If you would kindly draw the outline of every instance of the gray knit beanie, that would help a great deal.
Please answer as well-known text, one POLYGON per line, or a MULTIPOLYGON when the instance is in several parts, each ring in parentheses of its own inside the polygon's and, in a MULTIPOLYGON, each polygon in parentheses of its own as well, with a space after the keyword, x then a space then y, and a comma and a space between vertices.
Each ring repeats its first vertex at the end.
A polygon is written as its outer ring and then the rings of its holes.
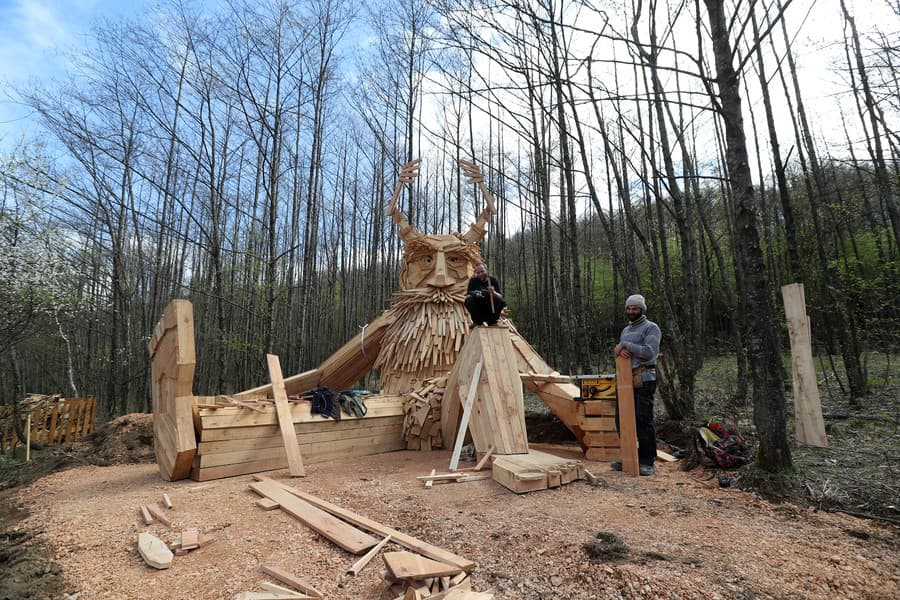
POLYGON ((642 312, 646 312, 647 308, 646 303, 644 296, 639 294, 635 294, 628 297, 625 304, 626 308, 629 306, 634 306, 640 308, 642 312))

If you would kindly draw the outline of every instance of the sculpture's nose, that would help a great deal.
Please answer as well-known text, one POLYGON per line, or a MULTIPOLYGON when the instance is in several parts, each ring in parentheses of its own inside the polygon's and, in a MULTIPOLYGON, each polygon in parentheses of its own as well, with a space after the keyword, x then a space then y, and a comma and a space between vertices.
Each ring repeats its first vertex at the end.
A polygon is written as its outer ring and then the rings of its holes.
POLYGON ((431 275, 425 282, 426 285, 439 288, 451 285, 452 281, 448 276, 444 252, 438 251, 435 256, 435 264, 431 275))

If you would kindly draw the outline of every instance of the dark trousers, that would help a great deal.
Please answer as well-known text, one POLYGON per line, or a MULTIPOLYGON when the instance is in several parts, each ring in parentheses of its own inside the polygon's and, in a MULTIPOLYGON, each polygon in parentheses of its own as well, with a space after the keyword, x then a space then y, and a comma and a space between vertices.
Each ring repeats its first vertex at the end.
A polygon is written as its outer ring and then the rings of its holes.
POLYGON ((483 323, 490 325, 496 324, 502 310, 507 304, 503 299, 493 298, 494 311, 491 310, 491 300, 486 291, 481 294, 469 294, 465 300, 465 306, 469 313, 473 323, 480 325, 483 323))
MULTIPOLYGON (((656 439, 654 421, 653 398, 657 383, 656 381, 644 381, 641 388, 634 388, 634 398, 636 429, 638 445, 638 458, 641 465, 653 465, 656 457, 656 439)), ((619 432, 619 410, 617 401, 616 408, 615 423, 617 432, 619 432)))

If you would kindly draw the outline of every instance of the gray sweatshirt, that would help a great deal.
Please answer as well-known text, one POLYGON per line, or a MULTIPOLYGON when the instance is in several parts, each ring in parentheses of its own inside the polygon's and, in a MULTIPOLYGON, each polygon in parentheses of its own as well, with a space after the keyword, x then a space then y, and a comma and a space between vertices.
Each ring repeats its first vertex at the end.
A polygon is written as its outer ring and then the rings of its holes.
POLYGON ((659 326, 642 315, 640 318, 626 326, 621 333, 620 340, 620 345, 632 353, 631 364, 633 369, 642 365, 648 366, 641 376, 642 381, 656 381, 656 363, 659 352, 661 333, 659 326))

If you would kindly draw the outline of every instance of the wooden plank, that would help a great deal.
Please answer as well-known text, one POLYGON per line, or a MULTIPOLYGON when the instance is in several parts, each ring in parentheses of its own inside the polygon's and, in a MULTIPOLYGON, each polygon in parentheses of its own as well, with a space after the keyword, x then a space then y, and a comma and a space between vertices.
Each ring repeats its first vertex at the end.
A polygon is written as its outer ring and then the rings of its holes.
POLYGON ((355 554, 361 553, 377 544, 378 540, 333 516, 321 509, 293 495, 277 485, 274 481, 258 481, 250 484, 250 488, 259 494, 265 496, 281 505, 281 509, 290 514, 318 533, 344 549, 355 554))
POLYGON ((796 283, 781 287, 782 291, 791 347, 793 384, 796 421, 796 435, 798 443, 821 447, 828 447, 820 398, 813 361, 809 320, 806 310, 803 283, 796 283))
POLYGON ((678 460, 676 457, 661 450, 657 449, 657 458, 658 458, 666 462, 674 462, 678 460))
POLYGON ((465 436, 472 411, 473 404, 478 387, 483 363, 480 361, 476 364, 474 373, 470 384, 467 398, 465 403, 461 422, 457 434, 455 443, 452 454, 449 469, 454 470, 457 468, 462 447, 465 436))
POLYGON ((459 574, 463 570, 457 566, 451 565, 423 557, 410 552, 403 551, 399 552, 388 552, 384 554, 385 563, 391 574, 398 580, 411 579, 423 579, 433 577, 447 576, 459 574))
POLYGON ((266 511, 274 510, 280 508, 280 505, 276 502, 268 498, 260 498, 255 503, 258 507, 266 511))
POLYGON ((173 504, 168 494, 163 493, 163 502, 166 507, 166 508, 171 509, 173 508, 173 504))
POLYGON ((181 550, 190 550, 199 547, 199 530, 195 528, 189 528, 182 531, 181 536, 181 550))
POLYGON ((373 520, 357 514, 285 484, 260 475, 255 475, 254 478, 261 481, 270 481, 280 486, 290 493, 357 526, 384 536, 390 535, 395 542, 409 549, 432 559, 457 566, 466 571, 472 570, 476 564, 470 560, 465 559, 448 551, 386 526, 373 520))
POLYGON ((580 402, 584 409, 585 416, 610 416, 614 417, 616 408, 616 400, 611 399, 609 400, 587 400, 580 402))
POLYGON ((631 362, 629 358, 619 355, 616 358, 616 375, 620 422, 620 433, 619 431, 621 454, 622 472, 637 476, 639 469, 634 401, 631 362))
POLYGON ((284 443, 290 474, 295 477, 305 476, 305 471, 300 450, 292 424, 292 419, 286 393, 279 358, 275 355, 267 354, 267 361, 272 385, 279 425, 284 443))
POLYGON ((151 525, 154 519, 146 505, 142 505, 140 508, 140 512, 145 525, 151 525))
MULTIPOLYGON (((302 447, 306 464, 313 464, 338 459, 369 455, 404 449, 405 445, 399 436, 393 436, 388 439, 381 440, 377 438, 361 438, 357 440, 348 440, 355 443, 347 447, 342 440, 325 445, 326 450, 314 454, 302 447)), ((283 468, 287 466, 286 456, 232 464, 226 464, 222 466, 199 468, 199 457, 190 476, 197 481, 204 481, 244 474, 249 474, 283 468)), ((316 444, 309 448, 317 448, 316 444)))
POLYGON ((324 598, 323 594, 314 587, 304 578, 298 577, 276 566, 270 565, 263 565, 261 568, 264 573, 287 585, 292 587, 302 592, 320 600, 324 598))
MULTIPOLYGON (((306 458, 306 462, 312 462, 315 455, 320 458, 324 455, 336 456, 340 449, 345 449, 349 451, 354 448, 371 448, 395 441, 398 447, 402 447, 402 425, 396 425, 388 428, 378 428, 369 435, 346 437, 335 437, 329 440, 314 440, 308 443, 304 440, 298 441, 300 450, 306 458)), ((287 459, 284 446, 275 446, 266 448, 250 449, 212 453, 204 453, 199 456, 199 464, 201 468, 283 457, 287 459)))
MULTIPOLYGON (((366 421, 357 421, 355 427, 332 428, 330 423, 323 423, 322 426, 311 432, 296 435, 298 442, 301 446, 301 453, 304 445, 325 443, 340 439, 351 439, 361 437, 368 437, 396 432, 402 432, 402 419, 398 417, 388 417, 366 421)), ((199 442, 198 447, 198 452, 201 456, 226 452, 235 452, 245 450, 284 447, 282 435, 278 432, 273 435, 254 438, 242 438, 212 442, 199 442)))
MULTIPOLYGON (((234 407, 224 407, 218 410, 200 409, 199 414, 202 421, 203 434, 212 429, 225 428, 254 427, 266 425, 278 426, 277 412, 272 408, 266 408, 264 413, 258 413, 234 407)), ((342 415, 341 422, 348 421, 363 420, 374 417, 403 415, 403 396, 384 396, 381 401, 374 399, 366 401, 368 411, 366 417, 355 417, 342 415)), ((320 423, 333 421, 311 413, 311 402, 290 403, 291 419, 294 424, 303 423, 320 423)), ((211 439, 203 436, 204 440, 211 439)))
POLYGON ((354 576, 358 574, 385 545, 391 540, 391 536, 388 535, 365 555, 357 561, 350 567, 346 570, 345 574, 354 576))
POLYGON ((279 598, 294 600, 311 600, 313 597, 294 590, 289 589, 269 582, 260 582, 259 587, 267 591, 280 594, 279 598))
POLYGON ((158 520, 167 527, 171 528, 172 524, 168 518, 162 511, 162 510, 155 505, 145 505, 150 514, 158 520))
POLYGON ((621 456, 621 451, 619 446, 617 443, 615 447, 590 447, 585 452, 585 456, 588 460, 609 462, 619 460, 621 456))
POLYGON ((166 569, 170 567, 174 556, 164 542, 158 538, 147 532, 139 533, 137 547, 139 553, 147 564, 157 569, 166 569))
MULTIPOLYGON (((434 479, 427 479, 425 483, 425 488, 433 488, 434 479)), ((431 471, 430 476, 435 476, 437 470, 433 468, 431 471)))
POLYGON ((575 425, 584 431, 612 432, 616 431, 615 424, 615 418, 606 416, 602 417, 592 416, 587 416, 583 417, 580 417, 575 421, 575 425))
POLYGON ((492 444, 486 452, 482 458, 481 458, 473 469, 473 471, 480 471, 485 465, 492 455, 495 449, 495 448, 492 444))

